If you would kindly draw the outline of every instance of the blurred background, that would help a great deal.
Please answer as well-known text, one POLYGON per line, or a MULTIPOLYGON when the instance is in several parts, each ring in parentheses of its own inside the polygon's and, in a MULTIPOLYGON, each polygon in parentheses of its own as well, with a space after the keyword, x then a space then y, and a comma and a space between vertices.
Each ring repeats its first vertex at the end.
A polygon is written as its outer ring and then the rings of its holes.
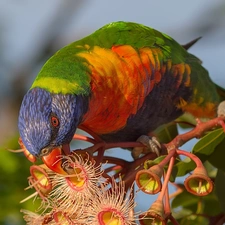
MULTIPOLYGON (((12 154, 5 149, 18 149, 18 141, 17 118, 19 109, 23 96, 29 88, 38 72, 43 64, 52 54, 65 45, 71 42, 86 36, 107 23, 120 20, 137 22, 154 28, 168 34, 180 43, 184 44, 200 36, 204 37, 189 50, 201 59, 211 75, 211 79, 225 88, 224 62, 225 63, 225 0, 207 0, 185 1, 176 0, 170 1, 158 1, 148 0, 132 1, 126 0, 122 1, 118 0, 111 1, 97 0, 47 0, 32 1, 26 0, 1 0, 0 3, 0 224, 12 224, 19 225, 24 224, 20 210, 22 208, 26 208, 32 210, 33 206, 32 200, 22 204, 18 203, 30 193, 23 190, 27 185, 27 178, 29 174, 29 168, 30 164, 22 154, 12 154)), ((142 199, 141 207, 145 209, 145 203, 142 199)))

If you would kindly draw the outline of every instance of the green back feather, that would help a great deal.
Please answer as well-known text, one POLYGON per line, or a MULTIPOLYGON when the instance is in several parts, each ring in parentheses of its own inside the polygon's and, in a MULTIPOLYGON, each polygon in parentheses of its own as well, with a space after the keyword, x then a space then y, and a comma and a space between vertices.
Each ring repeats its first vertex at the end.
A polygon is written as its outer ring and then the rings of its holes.
POLYGON ((45 89, 53 93, 59 93, 66 94, 70 93, 88 95, 90 91, 91 72, 88 66, 88 62, 79 56, 77 54, 83 51, 91 51, 94 46, 110 49, 112 46, 119 45, 131 45, 133 48, 138 49, 143 47, 156 48, 160 48, 162 52, 162 58, 159 60, 166 61, 170 58, 174 64, 178 64, 188 60, 193 63, 198 67, 200 64, 198 59, 192 55, 188 53, 185 49, 169 36, 153 29, 139 24, 128 22, 115 22, 104 26, 92 34, 78 41, 72 43, 60 50, 47 61, 40 72, 31 88, 40 87, 45 89))

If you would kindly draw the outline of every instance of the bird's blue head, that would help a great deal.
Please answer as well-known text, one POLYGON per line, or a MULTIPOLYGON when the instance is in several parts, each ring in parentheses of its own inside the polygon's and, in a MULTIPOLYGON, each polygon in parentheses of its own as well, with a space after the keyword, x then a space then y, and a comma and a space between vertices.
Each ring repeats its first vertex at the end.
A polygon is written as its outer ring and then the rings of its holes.
POLYGON ((82 116, 87 110, 87 100, 84 96, 69 94, 53 94, 43 89, 39 88, 33 88, 27 92, 23 99, 19 114, 18 125, 20 135, 23 143, 27 150, 33 155, 38 157, 41 156, 46 155, 51 152, 52 149, 56 147, 61 147, 64 145, 69 144, 72 139, 76 129, 79 123, 81 122, 82 116))

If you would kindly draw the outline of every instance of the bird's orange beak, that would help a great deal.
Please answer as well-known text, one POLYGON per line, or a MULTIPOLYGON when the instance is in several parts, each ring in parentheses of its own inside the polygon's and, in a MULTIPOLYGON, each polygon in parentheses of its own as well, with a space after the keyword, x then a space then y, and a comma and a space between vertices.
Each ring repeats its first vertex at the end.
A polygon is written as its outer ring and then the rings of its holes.
MULTIPOLYGON (((41 157, 41 158, 43 162, 48 168, 57 173, 62 174, 67 174, 65 170, 64 170, 62 166, 63 162, 63 155, 70 155, 70 148, 69 144, 66 144, 61 147, 57 147, 52 149, 50 153, 41 157)), ((29 153, 29 152, 24 145, 21 138, 19 138, 18 142, 21 148, 22 150, 23 148, 23 152, 27 159, 33 163, 38 159, 33 155, 29 153)))
POLYGON ((66 144, 61 147, 57 147, 52 149, 50 153, 42 157, 42 160, 47 167, 53 171, 57 173, 67 175, 66 171, 64 170, 62 166, 63 162, 63 155, 69 155, 70 153, 70 148, 69 144, 66 144))

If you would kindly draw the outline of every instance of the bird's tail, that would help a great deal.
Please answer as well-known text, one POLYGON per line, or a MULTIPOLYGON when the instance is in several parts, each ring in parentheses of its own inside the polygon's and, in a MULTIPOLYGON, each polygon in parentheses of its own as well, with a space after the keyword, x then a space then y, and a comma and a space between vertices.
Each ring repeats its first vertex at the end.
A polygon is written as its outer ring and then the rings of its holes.
POLYGON ((183 47, 183 48, 187 50, 194 45, 197 41, 201 39, 201 37, 199 37, 181 46, 183 47))

